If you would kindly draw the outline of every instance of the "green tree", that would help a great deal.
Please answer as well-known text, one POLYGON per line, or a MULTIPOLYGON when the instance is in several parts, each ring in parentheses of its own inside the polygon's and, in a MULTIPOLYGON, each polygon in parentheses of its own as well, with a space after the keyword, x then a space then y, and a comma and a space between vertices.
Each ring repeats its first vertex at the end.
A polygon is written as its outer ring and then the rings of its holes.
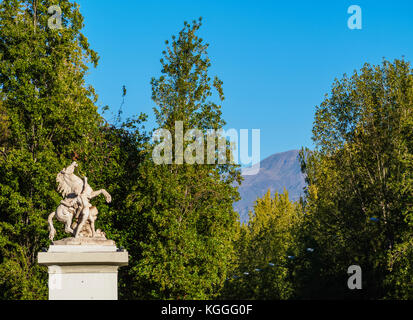
POLYGON ((8 118, 4 108, 2 107, 2 103, 0 99, 0 148, 2 148, 1 152, 5 152, 5 147, 8 139, 9 133, 9 129, 8 118))
POLYGON ((413 256, 413 246, 411 234, 407 234, 409 238, 399 244, 397 244, 393 250, 389 253, 388 266, 390 273, 386 279, 385 284, 387 288, 386 297, 388 299, 406 299, 410 300, 413 299, 413 266, 412 262, 413 256))
POLYGON ((235 244, 237 251, 236 267, 227 281, 223 298, 238 299, 288 299, 294 296, 293 270, 294 260, 303 257, 298 254, 296 243, 297 234, 303 217, 301 205, 290 201, 286 190, 281 194, 275 193, 273 198, 269 190, 262 198, 258 198, 250 215, 248 225, 243 224, 235 244))
POLYGON ((83 25, 83 19, 79 11, 79 6, 68 1, 24 0, 5 0, 0 3, 0 87, 1 129, 3 133, 5 122, 7 130, 6 143, 2 142, 0 160, 0 299, 36 299, 45 298, 47 294, 47 272, 36 264, 37 252, 48 245, 46 217, 59 203, 60 197, 56 191, 55 178, 57 172, 74 158, 87 164, 82 170, 93 176, 103 167, 92 167, 105 160, 96 150, 102 143, 100 134, 103 121, 97 112, 95 104, 96 96, 92 87, 86 85, 84 79, 88 63, 97 64, 98 60, 97 54, 90 49, 86 38, 81 32, 83 25), (57 4, 61 7, 63 16, 61 29, 51 29, 46 26, 50 16, 47 12, 49 6, 57 4))
MULTIPOLYGON (((305 296, 335 298, 345 297, 370 298, 382 298, 398 285, 393 271, 388 268, 390 254, 395 250, 411 235, 412 171, 412 118, 413 84, 412 70, 409 63, 403 60, 396 60, 392 63, 384 60, 382 65, 374 66, 367 64, 350 78, 346 76, 334 83, 331 93, 317 109, 313 131, 313 139, 317 147, 314 152, 302 151, 303 170, 306 174, 308 183, 306 205, 305 233, 308 241, 313 241, 318 249, 312 265, 300 274, 305 278, 314 280, 312 290, 301 293, 305 296), (352 291, 347 289, 347 267, 358 263, 363 269, 363 291, 352 291)), ((304 284, 303 287, 312 287, 304 284)))
MULTIPOLYGON (((131 262, 125 279, 129 279, 126 296, 153 299, 191 299, 212 298, 216 296, 223 285, 233 251, 232 242, 236 230, 237 216, 232 207, 233 201, 238 199, 238 193, 232 183, 240 177, 235 165, 227 164, 154 164, 151 151, 147 153, 147 160, 140 168, 140 179, 135 191, 129 195, 129 224, 133 226, 127 234, 128 251, 137 258, 131 262)), ((204 135, 210 129, 220 129, 224 124, 221 115, 221 106, 211 101, 212 87, 216 89, 219 98, 223 100, 222 83, 217 77, 212 81, 208 76, 210 61, 207 55, 207 45, 196 34, 201 25, 201 20, 189 24, 185 22, 184 27, 168 46, 161 61, 163 75, 157 79, 152 79, 152 97, 157 106, 154 110, 159 128, 168 129, 174 138, 175 128, 175 121, 182 121, 185 132, 189 129, 200 129, 204 135)))

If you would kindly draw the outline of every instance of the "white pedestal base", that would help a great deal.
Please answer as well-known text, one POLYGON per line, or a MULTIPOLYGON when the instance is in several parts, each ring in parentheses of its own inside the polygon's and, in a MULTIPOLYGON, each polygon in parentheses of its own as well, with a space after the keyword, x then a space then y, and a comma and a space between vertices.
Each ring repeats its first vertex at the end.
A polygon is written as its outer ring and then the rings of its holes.
POLYGON ((41 252, 37 255, 39 264, 48 266, 49 280, 49 300, 117 300, 118 296, 118 288, 117 281, 118 267, 128 265, 128 254, 126 251, 118 252, 115 246, 84 245, 74 246, 64 245, 55 246, 51 245, 48 252, 41 252))

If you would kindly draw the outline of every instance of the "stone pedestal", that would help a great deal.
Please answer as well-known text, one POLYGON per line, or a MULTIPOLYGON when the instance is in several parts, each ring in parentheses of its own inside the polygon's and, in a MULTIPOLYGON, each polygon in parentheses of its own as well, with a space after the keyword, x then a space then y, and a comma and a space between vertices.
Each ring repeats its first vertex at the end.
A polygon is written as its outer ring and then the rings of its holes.
POLYGON ((72 241, 51 245, 47 252, 38 252, 38 264, 48 266, 49 280, 49 300, 117 300, 118 296, 118 267, 128 265, 128 253, 117 249, 113 241, 107 240, 101 244, 88 244, 76 243, 72 241))

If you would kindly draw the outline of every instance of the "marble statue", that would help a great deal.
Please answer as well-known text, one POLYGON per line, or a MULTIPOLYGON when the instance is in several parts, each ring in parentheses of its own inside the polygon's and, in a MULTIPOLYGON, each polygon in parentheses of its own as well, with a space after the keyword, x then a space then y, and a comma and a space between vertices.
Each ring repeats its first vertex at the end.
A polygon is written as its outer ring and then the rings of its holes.
POLYGON ((68 238, 69 240, 78 239, 99 239, 106 240, 105 234, 100 230, 95 230, 95 223, 98 213, 97 208, 90 203, 90 200, 102 194, 104 195, 107 203, 111 203, 111 196, 107 191, 103 189, 95 191, 89 185, 86 176, 82 179, 74 174, 74 172, 78 165, 75 161, 71 165, 61 171, 57 176, 56 180, 58 184, 58 191, 64 198, 60 203, 56 210, 50 214, 48 218, 49 228, 49 239, 53 241, 56 231, 53 225, 53 217, 64 224, 64 228, 65 232, 71 234, 73 238, 68 238))

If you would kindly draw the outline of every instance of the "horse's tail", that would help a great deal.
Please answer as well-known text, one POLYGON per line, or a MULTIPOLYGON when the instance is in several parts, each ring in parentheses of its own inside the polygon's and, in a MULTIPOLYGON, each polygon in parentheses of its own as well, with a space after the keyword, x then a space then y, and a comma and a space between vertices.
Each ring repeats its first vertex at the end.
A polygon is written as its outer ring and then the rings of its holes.
POLYGON ((52 241, 56 233, 56 231, 53 225, 53 221, 52 220, 56 213, 56 211, 55 211, 51 213, 50 213, 48 217, 49 231, 49 239, 52 241))

